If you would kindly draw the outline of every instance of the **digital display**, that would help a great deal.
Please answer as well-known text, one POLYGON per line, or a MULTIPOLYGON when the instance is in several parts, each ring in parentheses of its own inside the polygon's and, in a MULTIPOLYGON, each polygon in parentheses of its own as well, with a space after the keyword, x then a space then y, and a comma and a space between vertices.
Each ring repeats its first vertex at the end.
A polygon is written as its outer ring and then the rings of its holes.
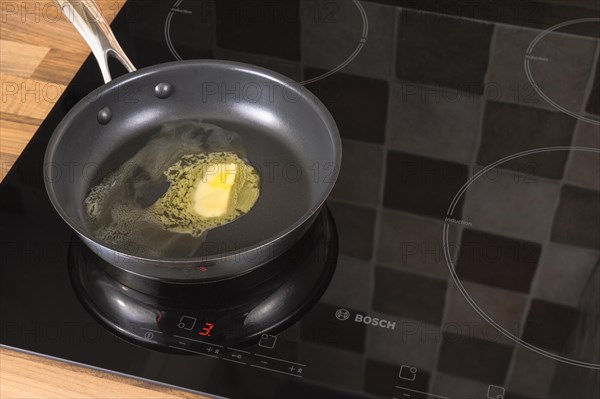
POLYGON ((200 330, 198 334, 202 336, 210 336, 210 334, 214 326, 212 323, 205 322, 204 327, 200 330))

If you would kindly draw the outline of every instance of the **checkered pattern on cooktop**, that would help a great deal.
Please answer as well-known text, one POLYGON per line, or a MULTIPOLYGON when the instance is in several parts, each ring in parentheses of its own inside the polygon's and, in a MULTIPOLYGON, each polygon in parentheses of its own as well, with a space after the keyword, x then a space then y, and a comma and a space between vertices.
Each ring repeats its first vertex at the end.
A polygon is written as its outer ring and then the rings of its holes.
MULTIPOLYGON (((322 302, 300 324, 284 334, 300 339, 299 358, 314 367, 326 382, 379 395, 388 395, 388 380, 396 378, 402 364, 419 369, 412 387, 452 397, 483 397, 489 384, 505 386, 513 397, 528 398, 546 397, 553 382, 557 362, 520 347, 493 328, 469 305, 450 277, 442 243, 442 233, 450 203, 468 179, 495 161, 527 150, 565 146, 600 148, 600 132, 597 121, 600 114, 599 33, 589 26, 571 26, 543 37, 530 55, 528 49, 542 30, 504 22, 547 28, 558 22, 555 15, 522 11, 511 18, 500 12, 496 23, 447 13, 417 11, 378 2, 362 2, 369 21, 368 39, 359 55, 340 72, 306 87, 323 101, 337 121, 343 141, 343 161, 340 177, 328 203, 340 231, 340 259, 335 277, 322 302), (397 322, 395 331, 335 320, 332 316, 338 308, 397 322), (528 59, 535 85, 563 109, 563 113, 536 91, 523 65, 528 59)), ((458 201, 449 224, 449 250, 458 276, 472 299, 497 323, 525 341, 550 352, 565 354, 581 295, 600 256, 600 157, 591 152, 554 150, 527 155, 506 161, 473 183, 458 201)), ((299 81, 316 77, 336 67, 354 51, 361 37, 362 18, 352 1, 273 1, 274 13, 257 12, 238 19, 240 2, 218 1, 211 19, 196 25, 204 47, 200 55, 259 64, 299 81)), ((473 15, 489 16, 476 8, 473 15)))

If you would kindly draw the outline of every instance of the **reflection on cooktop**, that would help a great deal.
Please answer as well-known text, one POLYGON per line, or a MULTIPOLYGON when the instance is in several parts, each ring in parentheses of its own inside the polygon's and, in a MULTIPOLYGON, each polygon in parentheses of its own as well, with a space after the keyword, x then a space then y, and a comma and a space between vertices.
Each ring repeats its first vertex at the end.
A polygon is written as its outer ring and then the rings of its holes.
POLYGON ((328 286, 335 269, 337 257, 337 235, 335 225, 329 212, 325 207, 303 238, 286 253, 255 271, 232 279, 212 283, 176 284, 146 280, 143 276, 134 281, 128 274, 125 281, 120 281, 124 276, 113 274, 114 268, 109 267, 74 235, 71 242, 69 266, 73 285, 79 298, 90 312, 116 334, 140 344, 169 352, 204 353, 204 345, 216 346, 248 344, 267 334, 275 334, 296 321, 317 301, 328 286))

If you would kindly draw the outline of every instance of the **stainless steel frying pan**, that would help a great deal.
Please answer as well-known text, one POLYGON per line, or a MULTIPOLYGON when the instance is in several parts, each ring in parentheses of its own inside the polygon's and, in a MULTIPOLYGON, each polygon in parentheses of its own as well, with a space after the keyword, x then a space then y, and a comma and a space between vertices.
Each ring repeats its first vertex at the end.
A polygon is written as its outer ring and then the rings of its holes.
POLYGON ((337 177, 341 160, 340 137, 334 120, 320 101, 306 89, 277 73, 253 65, 217 60, 196 60, 167 63, 137 70, 120 47, 94 1, 56 0, 91 48, 99 64, 106 84, 75 105, 57 127, 48 145, 45 157, 45 183, 48 195, 57 211, 89 247, 105 260, 123 271, 148 278, 178 283, 190 283, 231 278, 251 271, 281 254, 299 239, 312 223, 332 189, 337 177), (209 231, 205 242, 196 253, 168 258, 153 257, 133 251, 114 248, 92 236, 84 215, 84 201, 89 191, 111 170, 115 169, 138 151, 153 133, 168 121, 195 120, 210 123, 238 133, 245 144, 248 159, 261 173, 261 195, 250 212, 228 224, 209 231), (131 72, 112 81, 107 60, 112 55, 131 72))

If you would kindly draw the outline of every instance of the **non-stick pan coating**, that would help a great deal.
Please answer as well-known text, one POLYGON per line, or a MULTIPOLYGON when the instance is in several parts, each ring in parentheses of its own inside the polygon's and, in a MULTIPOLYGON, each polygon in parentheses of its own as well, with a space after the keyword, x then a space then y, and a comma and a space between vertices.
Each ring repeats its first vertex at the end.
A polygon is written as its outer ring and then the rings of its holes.
POLYGON ((227 61, 197 60, 164 64, 139 70, 116 79, 85 98, 72 109, 56 129, 47 149, 45 163, 45 178, 48 194, 58 212, 99 255, 117 266, 148 277, 177 281, 226 278, 250 271, 290 246, 306 228, 329 194, 337 177, 341 158, 340 137, 332 117, 316 97, 303 87, 278 74, 259 67, 227 61), (193 258, 162 259, 115 251, 105 243, 99 242, 89 233, 84 218, 83 201, 90 189, 108 172, 132 156, 163 123, 178 120, 199 120, 233 130, 242 136, 250 162, 260 170, 263 192, 255 207, 246 215, 227 225, 211 231, 207 246, 200 255, 193 258), (169 97, 156 96, 155 87, 161 83, 168 83, 174 89, 169 97), (98 123, 98 112, 107 107, 112 116, 107 124, 98 123), (200 268, 202 275, 195 273, 200 268))

